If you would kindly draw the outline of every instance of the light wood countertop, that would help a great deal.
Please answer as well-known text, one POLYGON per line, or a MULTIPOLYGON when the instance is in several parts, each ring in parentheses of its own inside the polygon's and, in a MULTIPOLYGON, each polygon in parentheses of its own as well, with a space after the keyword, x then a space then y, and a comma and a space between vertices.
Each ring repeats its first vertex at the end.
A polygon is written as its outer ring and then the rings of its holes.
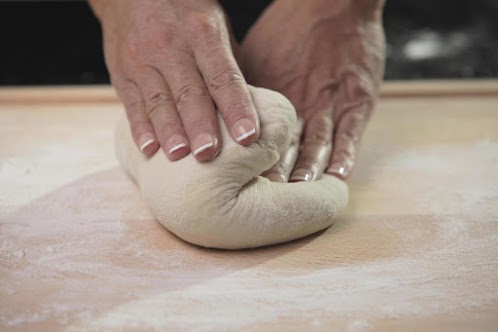
POLYGON ((328 331, 413 330, 490 331, 498 329, 498 80, 487 81, 386 83, 382 90, 382 97, 366 132, 356 170, 350 180, 351 203, 334 226, 321 233, 287 244, 255 250, 231 252, 198 248, 183 242, 167 231, 153 219, 131 180, 120 170, 114 157, 112 131, 116 114, 123 110, 110 87, 0 88, 0 331, 191 331, 328 331))

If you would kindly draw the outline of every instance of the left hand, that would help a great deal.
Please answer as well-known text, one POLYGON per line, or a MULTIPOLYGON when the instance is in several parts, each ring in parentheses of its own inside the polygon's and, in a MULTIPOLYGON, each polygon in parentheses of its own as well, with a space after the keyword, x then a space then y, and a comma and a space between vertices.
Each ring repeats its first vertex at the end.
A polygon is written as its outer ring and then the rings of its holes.
POLYGON ((300 124, 296 131, 294 140, 286 155, 269 171, 265 172, 265 176, 274 181, 310 181, 320 178, 324 172, 346 179, 353 168, 360 138, 373 109, 384 69, 384 37, 381 19, 383 0, 313 0, 309 1, 291 0, 276 0, 267 9, 248 33, 240 49, 239 61, 249 83, 278 91, 285 95, 296 108, 300 124))

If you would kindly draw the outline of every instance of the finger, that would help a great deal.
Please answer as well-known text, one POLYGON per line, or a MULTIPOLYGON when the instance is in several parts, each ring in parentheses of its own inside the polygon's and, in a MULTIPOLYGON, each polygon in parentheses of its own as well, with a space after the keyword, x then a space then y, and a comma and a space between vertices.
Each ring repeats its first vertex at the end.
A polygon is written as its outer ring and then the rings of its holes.
POLYGON ((225 20, 228 33, 231 47, 233 55, 237 62, 240 52, 240 45, 236 37, 230 20, 227 16, 225 12, 224 14, 224 18, 225 20))
POLYGON ((293 168, 298 157, 299 149, 303 127, 303 123, 302 119, 298 119, 297 125, 294 132, 289 148, 276 164, 269 170, 261 174, 273 182, 280 182, 284 183, 288 181, 293 168))
POLYGON ((166 79, 176 103, 177 111, 180 117, 189 140, 191 150, 194 156, 198 161, 203 162, 214 159, 221 147, 221 139, 218 121, 213 102, 208 92, 201 75, 197 68, 193 58, 187 57, 183 54, 178 54, 165 68, 161 73, 166 79))
POLYGON ((332 147, 333 124, 331 112, 324 112, 317 114, 309 119, 305 126, 304 138, 302 142, 299 156, 290 179, 291 182, 304 181, 311 181, 319 179, 322 175, 326 167, 329 160, 332 147))
POLYGON ((209 92, 229 131, 233 140, 242 145, 250 145, 258 139, 260 132, 258 116, 246 82, 233 54, 227 29, 225 28, 218 34, 214 34, 198 40, 194 50, 196 60, 209 92))
POLYGON ((146 67, 141 69, 136 80, 141 92, 144 101, 147 114, 152 124, 160 144, 167 157, 171 160, 178 160, 184 157, 190 153, 189 141, 180 118, 177 112, 175 103, 170 91, 160 73, 152 67, 146 67))
POLYGON ((342 179, 346 179, 350 174, 353 168, 360 139, 367 122, 372 109, 372 104, 366 103, 354 108, 353 108, 345 112, 338 121, 334 136, 334 143, 333 150, 326 173, 333 175, 342 179))
POLYGON ((136 84, 132 81, 120 77, 113 80, 117 93, 124 105, 129 123, 133 139, 138 148, 147 156, 153 155, 159 148, 159 143, 152 125, 146 113, 144 103, 142 99, 141 94, 136 84))

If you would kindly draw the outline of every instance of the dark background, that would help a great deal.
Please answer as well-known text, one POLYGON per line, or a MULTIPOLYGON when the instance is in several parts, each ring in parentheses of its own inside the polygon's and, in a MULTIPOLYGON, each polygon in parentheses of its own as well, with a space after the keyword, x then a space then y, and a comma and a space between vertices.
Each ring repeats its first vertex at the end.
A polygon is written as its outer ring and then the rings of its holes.
MULTIPOLYGON (((498 77, 498 0, 433 0, 387 0, 384 15, 387 43, 386 79, 429 79, 498 77)), ((81 1, 4 1, 0 3, 0 85, 77 84, 96 84, 109 82, 103 59, 100 27, 87 4, 81 1)), ((227 10, 238 38, 242 38, 248 28, 270 1, 260 0, 224 0, 223 4, 227 10)))

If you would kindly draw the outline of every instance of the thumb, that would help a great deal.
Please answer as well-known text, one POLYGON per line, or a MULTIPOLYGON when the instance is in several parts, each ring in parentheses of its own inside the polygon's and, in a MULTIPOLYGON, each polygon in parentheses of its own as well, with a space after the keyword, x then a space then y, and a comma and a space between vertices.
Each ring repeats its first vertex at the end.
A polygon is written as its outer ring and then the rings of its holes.
POLYGON ((290 102, 281 94, 267 89, 250 87, 250 92, 260 118, 261 126, 261 133, 259 139, 254 143, 247 147, 240 146, 231 140, 224 138, 229 136, 228 130, 223 124, 221 129, 223 138, 225 143, 225 147, 219 155, 217 165, 225 165, 218 171, 227 172, 231 169, 236 169, 234 177, 226 180, 236 183, 240 186, 244 186, 265 171, 274 166, 289 147, 297 120, 294 108, 290 102))

